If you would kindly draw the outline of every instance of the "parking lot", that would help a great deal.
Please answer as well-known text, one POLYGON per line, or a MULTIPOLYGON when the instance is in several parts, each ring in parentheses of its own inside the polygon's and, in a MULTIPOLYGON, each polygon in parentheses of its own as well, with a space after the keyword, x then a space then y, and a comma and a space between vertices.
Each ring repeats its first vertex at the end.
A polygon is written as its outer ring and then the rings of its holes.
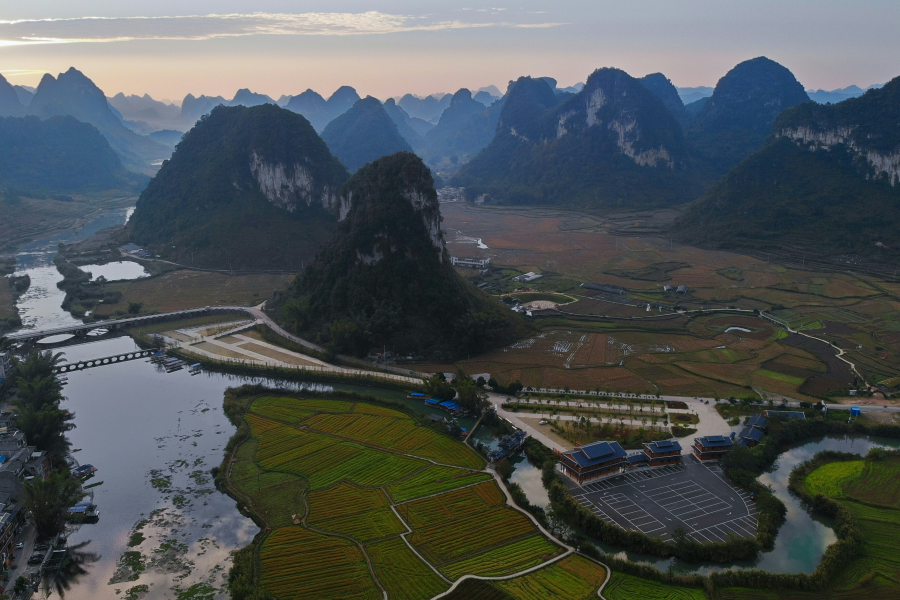
POLYGON ((757 530, 757 508, 748 493, 732 485, 724 476, 718 466, 701 464, 692 457, 684 457, 684 464, 627 473, 623 475, 572 489, 573 496, 598 516, 625 529, 639 531, 651 536, 669 540, 674 530, 680 526, 695 540, 702 543, 727 541, 730 535, 741 537, 754 537, 757 530))

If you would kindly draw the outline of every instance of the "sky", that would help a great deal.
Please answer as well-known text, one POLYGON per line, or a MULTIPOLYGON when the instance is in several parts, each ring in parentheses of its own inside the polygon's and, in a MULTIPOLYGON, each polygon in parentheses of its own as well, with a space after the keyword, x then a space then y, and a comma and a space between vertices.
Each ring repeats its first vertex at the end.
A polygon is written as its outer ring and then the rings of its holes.
POLYGON ((789 68, 808 90, 883 83, 900 73, 900 2, 893 0, 547 0, 492 1, 483 5, 472 1, 346 0, 256 0, 252 2, 232 0, 131 0, 127 3, 96 0, 30 0, 26 2, 0 1, 0 73, 12 83, 36 86, 44 72, 56 75, 74 65, 111 96, 119 92, 180 100, 188 93, 232 97, 237 89, 245 88, 277 98, 313 89, 327 96, 343 84, 355 87, 360 94, 384 98, 410 93, 421 95, 494 85, 504 91, 509 81, 523 75, 556 77, 561 87, 581 82, 597 67, 619 67, 636 77, 662 71, 677 87, 711 86, 737 63, 763 54, 789 68))

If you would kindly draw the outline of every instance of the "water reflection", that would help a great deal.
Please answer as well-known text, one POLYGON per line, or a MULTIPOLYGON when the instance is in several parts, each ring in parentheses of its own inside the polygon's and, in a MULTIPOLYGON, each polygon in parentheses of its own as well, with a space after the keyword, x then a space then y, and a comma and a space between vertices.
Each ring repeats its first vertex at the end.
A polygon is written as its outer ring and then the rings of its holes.
POLYGON ((53 566, 45 572, 41 583, 45 596, 50 596, 54 591, 62 597, 89 572, 87 566, 100 560, 99 555, 86 549, 91 542, 88 540, 71 546, 53 553, 53 566))
POLYGON ((44 328, 81 323, 61 308, 66 293, 56 287, 63 278, 52 262, 60 243, 72 243, 86 239, 101 229, 122 224, 131 209, 124 208, 111 211, 91 221, 81 229, 64 233, 29 243, 21 247, 16 256, 17 262, 15 276, 29 275, 31 282, 29 289, 17 300, 17 306, 24 328, 44 328))
POLYGON ((132 280, 147 277, 151 274, 140 264, 132 261, 118 261, 100 265, 99 264, 78 266, 82 271, 90 273, 95 281, 101 277, 109 281, 132 280))

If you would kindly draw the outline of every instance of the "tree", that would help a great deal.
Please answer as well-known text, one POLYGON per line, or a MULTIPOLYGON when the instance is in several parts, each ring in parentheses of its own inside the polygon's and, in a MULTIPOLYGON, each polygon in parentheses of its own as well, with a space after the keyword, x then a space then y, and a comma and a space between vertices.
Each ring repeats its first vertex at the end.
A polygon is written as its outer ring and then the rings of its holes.
POLYGON ((25 361, 14 361, 14 369, 17 380, 20 378, 28 381, 32 381, 38 377, 53 377, 53 369, 63 362, 64 353, 58 353, 54 354, 50 351, 42 352, 36 351, 31 353, 25 361))
POLYGON ((17 381, 17 397, 21 404, 32 408, 38 410, 47 405, 55 406, 62 400, 61 385, 52 374, 48 376, 40 375, 35 375, 30 379, 19 377, 17 381))
POLYGON ((58 458, 63 457, 67 452, 70 445, 64 433, 76 427, 72 422, 74 416, 69 412, 59 408, 58 404, 46 404, 36 411, 33 406, 24 404, 21 400, 15 399, 12 404, 17 414, 17 426, 24 434, 28 444, 36 446, 38 450, 46 452, 58 458))
POLYGON ((486 401, 486 396, 478 385, 471 378, 460 372, 457 377, 453 385, 456 392, 456 402, 473 413, 480 414, 486 401))
POLYGON ((447 382, 443 374, 437 373, 423 380, 424 388, 425 393, 433 397, 443 400, 451 400, 455 397, 456 392, 450 383, 447 382))
POLYGON ((49 539, 64 531, 68 508, 76 504, 85 496, 78 481, 66 473, 56 471, 51 473, 46 480, 35 478, 23 485, 24 494, 23 507, 37 530, 38 537, 42 539, 49 539))
POLYGON ((143 303, 130 302, 128 306, 128 314, 133 315, 138 315, 141 311, 143 307, 143 303))

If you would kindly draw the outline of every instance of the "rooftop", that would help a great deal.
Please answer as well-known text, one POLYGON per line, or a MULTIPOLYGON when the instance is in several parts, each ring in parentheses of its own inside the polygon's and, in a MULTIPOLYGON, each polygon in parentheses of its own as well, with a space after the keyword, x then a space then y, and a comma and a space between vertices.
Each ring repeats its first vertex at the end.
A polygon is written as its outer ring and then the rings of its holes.
POLYGON ((618 442, 612 441, 600 441, 578 447, 563 454, 573 460, 582 467, 589 467, 620 459, 626 458, 627 454, 622 448, 618 442))
POLYGON ((679 442, 674 440, 662 440, 642 444, 646 449, 653 453, 657 453, 672 452, 676 451, 680 452, 682 448, 679 442))
POLYGON ((705 436, 694 438, 701 446, 709 448, 727 448, 733 446, 733 442, 730 437, 727 437, 719 435, 712 435, 710 436, 705 436))

